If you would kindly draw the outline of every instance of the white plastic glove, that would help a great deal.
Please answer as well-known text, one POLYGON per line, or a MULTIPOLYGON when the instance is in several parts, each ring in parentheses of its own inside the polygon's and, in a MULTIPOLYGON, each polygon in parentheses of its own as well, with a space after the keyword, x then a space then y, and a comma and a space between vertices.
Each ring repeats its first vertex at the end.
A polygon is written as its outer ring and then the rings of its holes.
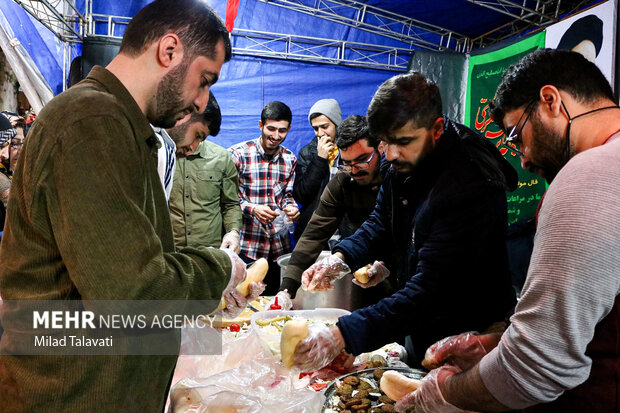
POLYGON ((256 299, 264 290, 266 286, 263 282, 255 283, 250 283, 248 296, 244 296, 235 288, 246 278, 246 263, 242 261, 237 254, 230 249, 222 249, 227 254, 231 261, 232 267, 230 280, 222 295, 227 307, 221 311, 224 318, 231 319, 237 316, 247 307, 247 303, 256 299))
POLYGON ((278 292, 271 300, 268 304, 265 309, 268 310, 270 309, 271 305, 276 303, 276 297, 277 299, 277 303, 281 308, 281 310, 288 310, 292 309, 292 301, 290 295, 287 290, 283 290, 278 292))
POLYGON ((295 365, 302 372, 311 372, 319 370, 327 365, 339 355, 345 346, 344 340, 337 326, 328 327, 320 322, 308 325, 309 335, 299 343, 295 351, 294 358, 295 365))
POLYGON ((304 271, 302 275, 302 289, 309 292, 330 290, 334 288, 332 283, 350 273, 351 271, 347 264, 338 256, 333 254, 317 262, 304 271))
POLYGON ((433 370, 422 379, 422 385, 416 390, 406 395, 395 404, 395 408, 397 412, 404 412, 409 409, 413 408, 416 413, 460 413, 465 411, 447 402, 443 396, 440 389, 439 382, 443 383, 448 377, 461 371, 457 366, 443 366, 433 370))
POLYGON ((240 252, 240 236, 237 230, 231 230, 230 232, 226 233, 223 237, 220 249, 230 249, 237 254, 240 252))
POLYGON ((357 285, 363 288, 367 288, 372 287, 380 283, 386 279, 390 275, 390 271, 381 261, 375 261, 371 266, 367 271, 367 272, 370 277, 369 281, 366 284, 358 282, 356 278, 353 278, 352 282, 357 285))
POLYGON ((425 357, 421 365, 430 370, 434 369, 443 364, 455 365, 464 370, 469 368, 474 365, 498 344, 502 336, 502 332, 498 332, 485 334, 480 334, 476 332, 468 332, 444 338, 433 344, 426 350, 425 357))

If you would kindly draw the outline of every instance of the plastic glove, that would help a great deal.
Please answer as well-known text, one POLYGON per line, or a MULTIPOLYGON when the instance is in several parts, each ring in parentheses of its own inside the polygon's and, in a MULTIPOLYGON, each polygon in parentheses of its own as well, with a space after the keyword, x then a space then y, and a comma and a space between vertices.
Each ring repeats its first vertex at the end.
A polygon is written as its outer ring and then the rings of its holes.
POLYGON ((334 288, 331 284, 335 281, 343 277, 351 271, 347 264, 338 256, 333 254, 317 262, 302 273, 302 287, 304 290, 312 292, 316 290, 326 290, 334 288))
POLYGON ((236 288, 246 277, 246 263, 242 261, 237 254, 230 249, 222 249, 227 254, 231 261, 232 267, 230 280, 222 295, 226 305, 226 308, 222 310, 222 316, 229 319, 235 318, 246 308, 247 304, 255 299, 265 290, 265 283, 250 283, 248 296, 244 297, 236 288))
POLYGON ((476 364, 483 356, 496 347, 501 338, 502 333, 500 332, 479 335, 477 332, 467 332, 461 334, 445 338, 435 343, 427 349, 422 365, 426 368, 430 370, 434 369, 444 364, 454 365, 464 370, 476 364))
POLYGON ((390 275, 390 271, 382 262, 378 261, 374 261, 374 262, 367 271, 370 278, 367 283, 361 283, 355 278, 353 278, 352 282, 357 285, 363 288, 367 288, 372 287, 380 283, 386 279, 390 275))
POLYGON ((240 251, 240 236, 237 230, 232 230, 224 235, 221 244, 220 249, 232 249, 237 255, 240 251))
POLYGON ((422 379, 422 385, 417 390, 406 395, 395 404, 395 408, 397 412, 404 412, 412 408, 417 413, 456 413, 465 411, 447 402, 442 395, 439 384, 443 384, 447 378, 461 371, 458 367, 452 366, 443 366, 438 369, 433 370, 422 379))
POLYGON ((265 308, 265 309, 270 310, 271 305, 276 303, 275 302, 276 296, 278 300, 278 304, 281 308, 281 310, 288 310, 292 309, 292 301, 290 297, 290 295, 287 290, 282 290, 284 291, 279 291, 271 300, 265 308))
POLYGON ((307 337, 299 343, 295 351, 294 358, 295 366, 303 372, 311 372, 319 370, 327 365, 339 355, 345 346, 344 340, 337 326, 328 327, 321 323, 315 323, 308 326, 309 333, 307 337))

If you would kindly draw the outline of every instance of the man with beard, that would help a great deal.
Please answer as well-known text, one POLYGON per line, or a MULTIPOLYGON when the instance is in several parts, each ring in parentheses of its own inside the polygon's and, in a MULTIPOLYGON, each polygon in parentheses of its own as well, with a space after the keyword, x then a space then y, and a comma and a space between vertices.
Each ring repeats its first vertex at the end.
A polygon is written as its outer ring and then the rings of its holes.
MULTIPOLYGON (((204 111, 210 86, 217 80, 222 64, 232 56, 228 33, 215 13, 200 0, 156 0, 139 11, 127 26, 118 54, 106 68, 95 66, 88 77, 48 103, 29 132, 14 177, 8 205, 8 218, 0 249, 0 290, 3 296, 2 323, 5 330, 0 342, 0 403, 2 412, 118 412, 123 411, 162 412, 178 354, 178 331, 161 329, 138 335, 146 346, 125 351, 123 344, 134 337, 133 330, 123 336, 124 329, 101 330, 115 335, 109 347, 98 347, 104 355, 95 355, 86 348, 72 346, 69 339, 64 347, 44 346, 33 352, 32 342, 37 332, 22 308, 34 305, 33 300, 46 300, 45 308, 70 305, 89 307, 112 299, 116 308, 123 303, 145 303, 157 299, 157 309, 172 301, 192 304, 185 300, 206 300, 201 315, 214 310, 223 295, 228 311, 236 315, 261 291, 262 285, 253 283, 247 298, 234 288, 245 276, 245 264, 233 253, 210 248, 187 248, 175 253, 167 202, 156 170, 157 142, 149 123, 167 129, 190 113, 204 111), (164 335, 175 347, 164 353, 150 352, 164 335)), ((86 330, 50 330, 56 335, 78 331, 90 334, 102 329, 86 330)))
MULTIPOLYGON (((292 307, 291 298, 294 298, 300 285, 302 272, 313 264, 323 249, 323 247, 345 220, 350 234, 356 231, 368 217, 374 208, 379 188, 382 181, 380 170, 382 152, 379 147, 379 139, 370 134, 367 120, 365 116, 352 115, 343 121, 338 131, 335 142, 340 153, 341 160, 340 171, 327 185, 321 196, 318 206, 294 249, 284 275, 278 296, 280 305, 287 310, 292 307)), ((390 289, 385 285, 386 289, 378 288, 366 290, 363 301, 367 304, 375 303, 390 289)), ((373 279, 373 285, 384 279, 378 276, 373 279)), ((390 274, 383 269, 382 274, 390 274)))
POLYGON ((273 295, 277 293, 280 283, 280 269, 276 260, 282 255, 290 252, 290 239, 288 228, 299 216, 299 211, 292 194, 296 157, 291 151, 281 145, 289 132, 292 115, 290 108, 282 102, 274 101, 267 104, 262 111, 259 126, 262 134, 259 138, 234 145, 229 149, 238 172, 239 187, 238 192, 243 215, 243 223, 241 233, 241 258, 248 263, 264 257, 269 263, 269 270, 265 280, 267 287, 264 294, 273 295))
POLYGON ((189 120, 167 131, 176 145, 176 169, 170 202, 170 210, 176 248, 201 245, 224 248, 229 248, 238 253, 240 246, 239 232, 241 227, 242 215, 239 202, 237 170, 230 154, 226 149, 214 143, 205 140, 206 136, 215 136, 219 133, 221 122, 221 113, 215 97, 211 94, 205 111, 201 114, 192 114, 189 120))
POLYGON ((446 119, 442 114, 442 105, 438 87, 416 72, 390 78, 380 86, 368 108, 369 130, 383 141, 385 158, 391 165, 379 193, 374 211, 356 233, 340 242, 334 249, 334 254, 315 264, 302 274, 302 287, 311 290, 322 290, 330 287, 330 280, 375 260, 390 259, 396 262, 397 278, 400 290, 375 304, 341 317, 333 327, 312 327, 309 336, 296 349, 295 362, 304 371, 313 371, 328 363, 344 349, 354 355, 373 350, 393 341, 403 342, 407 336, 408 364, 418 367, 428 346, 443 337, 469 330, 483 331, 506 314, 515 304, 515 295, 510 282, 505 244, 507 221, 506 189, 513 189, 517 183, 517 173, 491 143, 470 129, 446 119))
POLYGON ((578 53, 546 49, 531 53, 509 68, 504 75, 492 106, 493 119, 507 132, 508 140, 521 157, 522 167, 543 176, 551 183, 539 209, 537 230, 531 262, 521 298, 498 346, 465 373, 448 366, 433 370, 420 390, 407 396, 399 406, 403 410, 414 405, 416 412, 460 412, 464 410, 497 411, 522 408, 524 412, 618 412, 620 396, 620 299, 620 243, 618 237, 620 229, 620 111, 610 85, 597 67, 578 53))

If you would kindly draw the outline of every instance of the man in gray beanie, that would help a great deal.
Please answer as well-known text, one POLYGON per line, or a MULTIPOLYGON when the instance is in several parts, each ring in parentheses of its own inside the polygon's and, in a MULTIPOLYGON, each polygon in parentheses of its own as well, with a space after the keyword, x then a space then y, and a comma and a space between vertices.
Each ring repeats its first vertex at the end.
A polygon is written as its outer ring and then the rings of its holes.
POLYGON ((323 99, 316 102, 309 110, 308 119, 315 133, 315 138, 300 150, 297 163, 295 180, 293 188, 293 198, 301 204, 300 215, 294 234, 294 240, 298 241, 318 204, 321 195, 328 182, 338 171, 339 158, 335 140, 337 129, 341 125, 342 118, 340 106, 335 99, 323 99))

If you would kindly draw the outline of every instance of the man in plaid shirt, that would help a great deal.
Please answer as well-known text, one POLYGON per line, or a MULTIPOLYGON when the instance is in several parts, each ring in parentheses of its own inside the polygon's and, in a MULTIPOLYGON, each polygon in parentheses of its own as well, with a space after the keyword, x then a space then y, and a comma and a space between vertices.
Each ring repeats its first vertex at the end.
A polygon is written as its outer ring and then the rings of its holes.
POLYGON ((239 173, 239 194, 243 217, 240 258, 249 263, 262 257, 269 261, 269 271, 264 281, 267 285, 264 295, 272 295, 277 293, 280 282, 280 270, 276 261, 278 257, 291 251, 288 227, 299 218, 299 211, 292 194, 295 167, 297 160, 293 153, 281 145, 290 129, 292 114, 290 108, 282 102, 274 101, 267 104, 262 111, 259 123, 261 134, 259 138, 234 145, 229 150, 239 173))

